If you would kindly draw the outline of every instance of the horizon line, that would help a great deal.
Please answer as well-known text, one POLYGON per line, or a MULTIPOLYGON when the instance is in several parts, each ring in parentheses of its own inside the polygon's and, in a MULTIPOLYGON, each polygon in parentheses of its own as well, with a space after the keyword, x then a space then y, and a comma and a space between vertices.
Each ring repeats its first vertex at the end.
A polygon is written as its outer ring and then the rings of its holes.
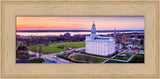
MULTIPOLYGON (((16 32, 91 32, 91 30, 16 30, 16 32)), ((116 30, 117 33, 118 32, 144 32, 144 30, 116 30)), ((115 30, 96 30, 96 32, 114 32, 115 30)))
MULTIPOLYGON (((136 29, 136 30, 144 30, 144 29, 136 29)), ((21 31, 25 31, 25 30, 21 30, 21 31)), ((135 30, 134 28, 133 30, 135 30)), ((59 30, 57 30, 58 32, 59 30)), ((76 30, 74 30, 75 32, 76 30)), ((131 30, 131 29, 128 29, 131 30)), ((16 29, 17 30, 17 29, 16 29)), ((72 30, 72 29, 71 30, 72 30)), ((114 30, 114 29, 113 29, 114 30)), ((116 30, 117 30, 117 29, 116 30)), ((26 31, 27 31, 27 30, 26 31)), ((31 30, 32 31, 32 30, 31 30)), ((56 31, 56 30, 55 31, 56 31)), ((100 31, 100 30, 99 30, 100 31)), ((102 31, 103 31, 103 30, 102 31)))

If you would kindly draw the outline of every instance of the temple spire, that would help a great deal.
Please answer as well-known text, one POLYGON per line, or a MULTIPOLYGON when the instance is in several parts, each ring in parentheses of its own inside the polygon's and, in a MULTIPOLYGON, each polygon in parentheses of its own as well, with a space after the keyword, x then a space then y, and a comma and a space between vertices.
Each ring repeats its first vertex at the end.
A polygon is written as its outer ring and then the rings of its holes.
POLYGON ((91 37, 93 40, 96 36, 96 27, 94 23, 94 20, 92 25, 91 32, 91 37))

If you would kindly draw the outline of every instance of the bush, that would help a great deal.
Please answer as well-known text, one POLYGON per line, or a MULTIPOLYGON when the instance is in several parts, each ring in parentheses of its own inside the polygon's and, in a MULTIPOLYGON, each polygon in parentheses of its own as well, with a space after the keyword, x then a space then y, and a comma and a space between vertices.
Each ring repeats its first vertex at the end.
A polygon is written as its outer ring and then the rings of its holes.
POLYGON ((25 57, 31 57, 35 56, 27 53, 20 53, 22 52, 16 54, 16 58, 25 57))
POLYGON ((23 45, 24 46, 18 46, 18 50, 21 51, 25 51, 29 49, 27 47, 23 45))
POLYGON ((40 58, 40 60, 38 59, 33 59, 28 61, 28 62, 33 63, 41 63, 45 61, 44 59, 40 58))

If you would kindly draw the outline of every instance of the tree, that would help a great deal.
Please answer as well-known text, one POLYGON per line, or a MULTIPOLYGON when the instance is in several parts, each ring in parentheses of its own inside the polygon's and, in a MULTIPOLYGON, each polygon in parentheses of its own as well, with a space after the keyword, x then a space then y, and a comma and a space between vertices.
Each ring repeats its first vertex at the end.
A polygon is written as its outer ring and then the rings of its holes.
POLYGON ((89 56, 85 56, 85 60, 87 61, 88 64, 90 57, 89 56))
POLYGON ((45 42, 45 46, 49 46, 49 44, 48 40, 46 41, 45 42))
POLYGON ((125 43, 127 38, 125 34, 123 34, 122 37, 121 43, 125 43))
POLYGON ((19 51, 22 50, 21 46, 18 46, 18 49, 19 51))
POLYGON ((26 52, 26 54, 28 54, 28 48, 25 46, 23 45, 18 46, 18 48, 16 49, 16 53, 19 53, 20 54, 20 58, 19 58, 22 63, 26 63, 27 62, 27 57, 26 57, 25 52, 26 52), (24 52, 24 51, 26 51, 24 52))
POLYGON ((42 46, 39 46, 39 60, 40 64, 42 61, 40 59, 42 51, 42 46))
POLYGON ((66 52, 66 51, 65 49, 64 53, 63 53, 65 58, 69 57, 68 56, 66 52))
POLYGON ((19 52, 19 50, 17 48, 16 51, 17 55, 19 52))
POLYGON ((139 63, 144 63, 144 58, 141 56, 140 55, 138 62, 139 63))
MULTIPOLYGON (((37 52, 37 47, 35 45, 32 49, 32 51, 36 53, 37 52)), ((36 58, 36 54, 35 55, 35 60, 36 58)))
POLYGON ((140 44, 143 45, 144 44, 144 40, 142 39, 141 38, 140 44))
POLYGON ((120 51, 115 51, 115 54, 118 54, 119 52, 120 51))
POLYGON ((28 39, 26 42, 27 47, 28 46, 30 45, 30 41, 28 39))

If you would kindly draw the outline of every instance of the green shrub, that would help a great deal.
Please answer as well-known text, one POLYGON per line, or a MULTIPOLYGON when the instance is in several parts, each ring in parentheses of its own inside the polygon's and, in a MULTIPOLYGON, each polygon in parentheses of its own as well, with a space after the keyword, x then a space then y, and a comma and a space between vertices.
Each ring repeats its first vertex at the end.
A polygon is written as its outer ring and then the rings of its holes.
POLYGON ((41 63, 45 61, 44 59, 40 58, 40 60, 38 59, 33 59, 28 61, 28 62, 33 63, 41 63))

